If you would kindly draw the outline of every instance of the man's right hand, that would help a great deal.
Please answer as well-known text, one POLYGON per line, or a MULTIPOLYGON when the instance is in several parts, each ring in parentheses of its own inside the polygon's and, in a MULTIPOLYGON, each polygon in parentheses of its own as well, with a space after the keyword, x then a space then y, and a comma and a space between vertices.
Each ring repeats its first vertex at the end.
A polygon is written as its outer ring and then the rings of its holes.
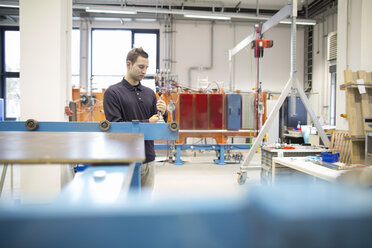
POLYGON ((159 116, 156 114, 154 115, 153 116, 149 118, 149 123, 155 123, 159 121, 159 116))

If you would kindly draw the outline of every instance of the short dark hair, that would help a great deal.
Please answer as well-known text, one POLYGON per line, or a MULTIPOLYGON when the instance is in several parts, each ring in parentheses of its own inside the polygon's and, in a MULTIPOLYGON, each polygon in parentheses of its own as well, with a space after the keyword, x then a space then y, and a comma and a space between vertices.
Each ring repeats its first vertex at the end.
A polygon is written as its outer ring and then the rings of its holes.
POLYGON ((148 54, 144 51, 142 47, 138 47, 140 48, 134 48, 130 51, 129 52, 127 55, 127 56, 126 60, 129 61, 134 64, 139 56, 146 58, 148 58, 148 54))

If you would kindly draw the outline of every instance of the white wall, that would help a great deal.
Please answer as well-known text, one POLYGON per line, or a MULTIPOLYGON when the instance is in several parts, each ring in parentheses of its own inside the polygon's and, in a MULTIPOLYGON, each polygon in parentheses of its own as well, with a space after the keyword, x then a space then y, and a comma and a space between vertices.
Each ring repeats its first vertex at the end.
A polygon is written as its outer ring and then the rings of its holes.
MULTIPOLYGON (((338 34, 337 78, 338 86, 344 82, 344 70, 349 69, 353 71, 361 70, 372 71, 372 30, 371 26, 372 22, 372 1, 368 0, 354 0, 350 1, 346 0, 338 0, 338 26, 337 30, 338 34)), ((345 92, 338 89, 336 97, 337 104, 336 115, 337 118, 336 125, 338 129, 348 129, 347 120, 340 117, 340 113, 346 113, 345 98, 345 92)))
MULTIPOLYGON (((183 85, 188 85, 188 68, 198 66, 209 67, 211 54, 210 49, 210 44, 211 22, 177 22, 176 27, 175 39, 176 41, 176 57, 175 74, 179 75, 179 82, 183 85)), ((274 40, 274 47, 264 50, 264 57, 260 59, 260 80, 263 84, 263 88, 273 91, 281 91, 289 78, 290 72, 290 25, 285 26, 278 26, 267 32, 264 37, 268 39, 274 40)), ((208 77, 209 81, 223 81, 225 89, 229 89, 229 73, 228 50, 231 49, 238 43, 253 32, 253 28, 252 24, 236 24, 216 23, 214 29, 214 58, 212 70, 199 71, 193 70, 191 80, 193 88, 197 86, 197 78, 203 78, 208 77)), ((235 80, 235 89, 239 89, 244 91, 253 89, 256 83, 256 62, 254 56, 251 59, 251 49, 247 47, 235 56, 234 76, 235 80)), ((298 78, 303 83, 303 69, 304 51, 303 28, 299 26, 297 34, 297 58, 298 78)))
POLYGON ((330 120, 330 88, 331 86, 329 68, 329 64, 327 60, 327 38, 328 34, 332 32, 337 30, 337 14, 332 14, 324 19, 323 21, 319 21, 315 27, 314 25, 313 36, 313 72, 312 93, 309 97, 310 101, 317 116, 321 120, 321 124, 329 124, 330 120))
MULTIPOLYGON (((174 26, 174 59, 175 61, 173 74, 178 75, 179 83, 185 86, 189 84, 188 73, 190 67, 210 67, 211 63, 211 32, 212 22, 206 21, 175 21, 174 26)), ((228 50, 231 49, 238 43, 253 32, 253 24, 216 22, 214 25, 214 35, 213 66, 212 70, 191 70, 191 79, 192 87, 197 87, 197 78, 208 78, 209 81, 214 81, 223 82, 225 89, 229 90, 229 73, 228 50)), ((290 25, 278 25, 265 34, 264 38, 274 40, 274 47, 264 50, 264 57, 260 59, 260 80, 263 84, 263 88, 268 90, 280 92, 289 78, 290 72, 290 25)), ((256 85, 256 62, 254 56, 251 56, 251 49, 248 47, 235 56, 234 74, 235 82, 235 89, 244 91, 251 90, 256 85)), ((166 44, 165 30, 164 25, 165 21, 149 23, 140 23, 128 22, 120 23, 119 21, 105 22, 92 21, 91 27, 95 27, 106 28, 110 27, 121 28, 135 28, 160 29, 160 69, 164 69, 165 48, 166 44)), ((298 26, 297 33, 297 60, 298 78, 303 83, 304 57, 304 30, 302 26, 298 26)), ((73 25, 79 26, 78 22, 73 25)))

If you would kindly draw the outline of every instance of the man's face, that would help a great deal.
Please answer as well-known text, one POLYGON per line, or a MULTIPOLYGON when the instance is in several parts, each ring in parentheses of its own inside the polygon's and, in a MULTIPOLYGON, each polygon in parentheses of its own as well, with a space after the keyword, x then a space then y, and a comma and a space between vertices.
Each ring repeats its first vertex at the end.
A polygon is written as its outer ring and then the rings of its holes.
POLYGON ((132 64, 130 61, 127 61, 127 64, 128 72, 131 78, 136 81, 141 81, 145 75, 148 67, 148 59, 141 56, 139 56, 136 61, 136 62, 132 64))

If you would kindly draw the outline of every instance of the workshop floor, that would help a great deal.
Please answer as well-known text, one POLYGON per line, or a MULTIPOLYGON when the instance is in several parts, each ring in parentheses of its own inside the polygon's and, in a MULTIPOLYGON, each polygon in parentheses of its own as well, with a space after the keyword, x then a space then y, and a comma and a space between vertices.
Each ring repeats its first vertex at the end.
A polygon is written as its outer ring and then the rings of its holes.
MULTIPOLYGON (((216 157, 215 151, 204 151, 203 153, 190 151, 183 151, 181 158, 185 163, 179 166, 165 162, 157 162, 155 185, 153 195, 153 199, 165 198, 170 196, 201 197, 207 196, 238 197, 249 188, 252 184, 260 184, 260 168, 261 157, 260 152, 255 154, 251 163, 254 169, 248 170, 248 179, 244 185, 239 185, 237 181, 237 173, 240 169, 241 164, 216 165, 213 161, 216 157)), ((165 154, 158 154, 157 161, 160 161, 165 158, 165 154)), ((248 152, 248 150, 243 153, 245 158, 248 152)))
MULTIPOLYGON (((239 185, 237 181, 237 172, 239 172, 241 164, 236 164, 218 165, 213 162, 217 154, 213 151, 196 152, 190 151, 183 151, 181 157, 184 163, 183 165, 174 165, 173 163, 163 162, 160 160, 165 160, 167 154, 163 153, 157 154, 157 163, 154 189, 151 197, 156 200, 172 197, 201 198, 202 197, 216 197, 233 198, 241 196, 251 185, 260 184, 261 158, 260 152, 255 154, 251 162, 252 168, 248 172, 248 179, 244 185, 239 185)), ((21 197, 20 170, 20 165, 15 165, 12 170, 10 168, 6 178, 2 196, 0 198, 0 202, 20 202, 21 197), (13 174, 13 190, 11 190, 10 181, 11 174, 13 174)), ((32 200, 32 203, 42 203, 47 202, 50 197, 46 200, 40 196, 32 200)), ((242 151, 245 159, 249 151, 242 151)), ((3 171, 1 165, 0 171, 3 171)))

